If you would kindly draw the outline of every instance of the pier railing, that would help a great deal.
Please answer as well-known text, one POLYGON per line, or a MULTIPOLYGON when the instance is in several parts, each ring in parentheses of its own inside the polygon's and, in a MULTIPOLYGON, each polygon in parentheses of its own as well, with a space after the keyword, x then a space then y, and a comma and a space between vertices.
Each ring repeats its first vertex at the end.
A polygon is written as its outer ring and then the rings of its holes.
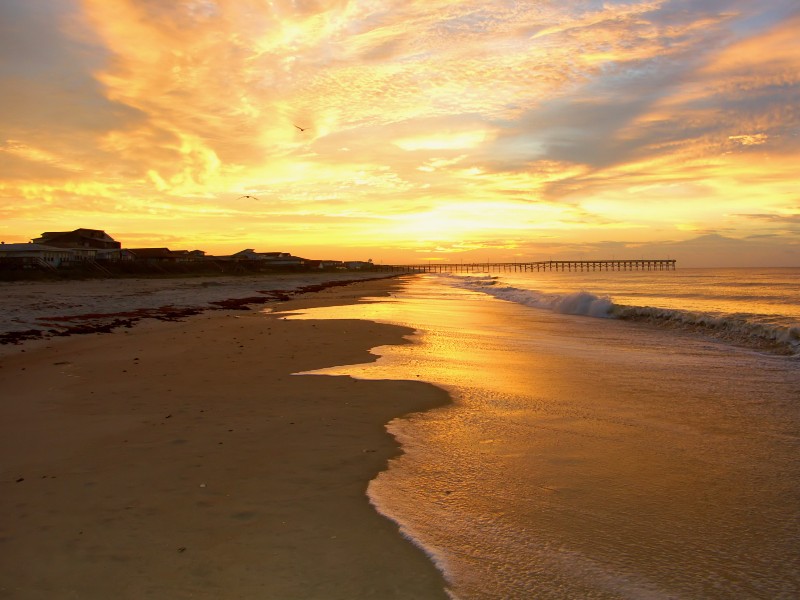
POLYGON ((396 265, 375 265, 374 268, 381 271, 442 273, 451 272, 493 272, 502 271, 529 272, 552 271, 663 271, 676 270, 676 259, 639 259, 637 260, 591 260, 569 261, 503 262, 469 263, 435 263, 396 265))

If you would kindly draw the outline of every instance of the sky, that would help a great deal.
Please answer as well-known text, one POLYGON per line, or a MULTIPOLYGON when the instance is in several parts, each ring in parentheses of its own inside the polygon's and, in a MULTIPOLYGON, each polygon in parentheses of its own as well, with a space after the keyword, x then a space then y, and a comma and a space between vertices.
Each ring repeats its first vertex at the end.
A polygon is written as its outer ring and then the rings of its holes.
POLYGON ((313 259, 371 260, 381 263, 677 258, 679 266, 800 266, 800 3, 796 0, 281 0, 0 0, 0 241, 26 242, 46 231, 100 228, 128 247, 164 247, 228 254, 244 249, 287 252, 313 259))

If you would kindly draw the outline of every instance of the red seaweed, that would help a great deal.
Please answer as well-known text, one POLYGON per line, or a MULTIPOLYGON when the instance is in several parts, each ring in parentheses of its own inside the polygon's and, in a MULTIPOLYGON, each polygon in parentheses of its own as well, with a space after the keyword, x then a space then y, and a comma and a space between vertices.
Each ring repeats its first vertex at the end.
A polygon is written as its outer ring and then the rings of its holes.
POLYGON ((261 305, 271 302, 282 302, 290 300, 294 295, 318 292, 331 287, 346 286, 363 280, 362 279, 335 281, 303 286, 293 290, 258 290, 259 296, 236 298, 210 302, 210 306, 177 307, 169 305, 156 308, 109 313, 89 313, 74 315, 43 317, 36 318, 46 329, 33 329, 0 333, 0 345, 11 344, 19 344, 25 341, 53 336, 65 336, 96 333, 108 333, 119 327, 131 327, 140 320, 149 318, 166 321, 179 321, 189 316, 200 314, 208 310, 250 310, 250 305, 261 305))

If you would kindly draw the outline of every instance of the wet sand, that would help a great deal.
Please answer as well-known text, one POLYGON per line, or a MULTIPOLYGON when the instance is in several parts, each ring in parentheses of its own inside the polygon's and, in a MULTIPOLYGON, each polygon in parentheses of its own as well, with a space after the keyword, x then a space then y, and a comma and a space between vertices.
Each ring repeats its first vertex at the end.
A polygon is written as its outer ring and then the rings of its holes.
MULTIPOLYGON (((53 338, 5 348, 0 363, 0 598, 154 598, 333 599, 446 598, 442 577, 421 551, 401 537, 395 524, 377 514, 364 493, 369 482, 400 450, 384 427, 393 417, 447 403, 447 394, 429 384, 407 381, 362 381, 343 376, 298 376, 291 373, 373 360, 369 347, 404 343, 409 329, 364 321, 284 320, 281 314, 227 311, 202 314, 177 322, 147 321, 109 333, 53 338)), ((375 280, 321 291, 279 305, 281 310, 355 302, 362 296, 389 293, 396 280, 375 280)))

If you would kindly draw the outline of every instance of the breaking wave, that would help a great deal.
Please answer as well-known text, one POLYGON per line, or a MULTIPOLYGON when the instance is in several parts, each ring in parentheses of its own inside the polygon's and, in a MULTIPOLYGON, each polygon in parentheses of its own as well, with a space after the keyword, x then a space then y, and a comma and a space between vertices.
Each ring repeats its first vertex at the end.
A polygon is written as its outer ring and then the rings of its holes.
POLYGON ((615 304, 611 298, 584 291, 562 294, 546 293, 540 291, 501 285, 499 278, 489 275, 485 276, 463 277, 443 275, 452 280, 457 287, 479 291, 507 301, 564 314, 601 318, 611 318, 646 323, 664 328, 684 330, 712 337, 726 342, 772 352, 800 357, 800 328, 765 322, 765 317, 755 314, 712 314, 673 309, 615 304))
POLYGON ((500 286, 496 277, 486 276, 481 277, 453 278, 458 286, 483 292, 499 298, 528 306, 550 310, 557 313, 605 318, 612 317, 611 312, 614 305, 610 298, 597 296, 588 292, 582 291, 565 295, 552 294, 508 286, 500 286))

